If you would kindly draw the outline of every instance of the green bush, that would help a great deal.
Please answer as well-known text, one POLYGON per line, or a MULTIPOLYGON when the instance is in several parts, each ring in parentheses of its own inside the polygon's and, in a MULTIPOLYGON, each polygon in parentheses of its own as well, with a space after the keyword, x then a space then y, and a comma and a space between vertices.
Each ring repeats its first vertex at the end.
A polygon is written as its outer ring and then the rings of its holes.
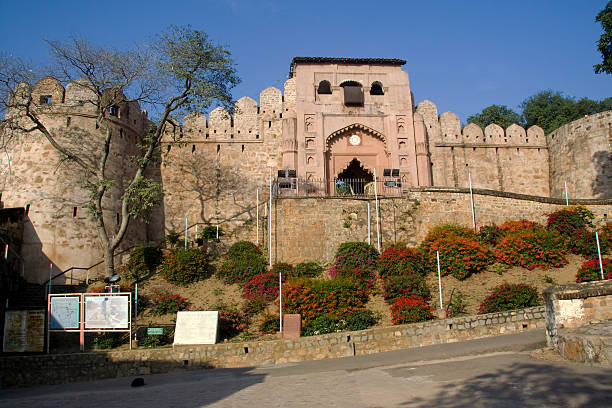
POLYGON ((162 261, 163 254, 160 248, 152 246, 140 246, 133 249, 130 254, 127 264, 123 266, 125 271, 124 273, 125 277, 129 279, 137 282, 152 274, 162 261))
POLYGON ((124 336, 124 333, 104 332, 94 337, 94 347, 101 349, 109 349, 117 347, 122 344, 122 340, 124 336))
POLYGON ((507 266, 519 266, 531 270, 535 268, 546 269, 550 267, 560 267, 567 264, 563 240, 556 231, 543 230, 525 230, 512 233, 502 239, 496 248, 494 254, 498 262, 507 266))
POLYGON ((292 277, 295 275, 295 269, 292 264, 286 263, 275 263, 270 271, 270 273, 274 274, 278 276, 279 273, 282 273, 283 278, 287 278, 292 277))
POLYGON ((138 341, 139 347, 150 348, 156 348, 173 343, 166 335, 148 335, 143 339, 138 341))
POLYGON ((323 270, 322 266, 315 262, 304 262, 296 264, 294 272, 294 276, 299 278, 304 277, 315 277, 319 275, 323 270))
POLYGON ((379 277, 384 278, 391 276, 418 274, 423 275, 425 274, 425 263, 423 251, 417 248, 410 248, 394 246, 384 250, 378 262, 377 267, 379 277))
POLYGON ((168 282, 182 285, 186 285, 207 278, 211 275, 212 270, 208 262, 207 254, 203 251, 196 248, 186 250, 182 249, 165 254, 162 264, 162 275, 168 282))
POLYGON ((396 298, 405 297, 420 297, 429 300, 431 297, 430 291, 423 276, 417 273, 410 273, 412 274, 405 275, 389 276, 383 279, 383 296, 386 301, 390 303, 394 302, 396 298))
POLYGON ((377 324, 381 317, 377 314, 368 309, 363 309, 354 311, 346 320, 345 330, 353 331, 360 330, 364 330, 368 328, 377 324))
POLYGON ((318 335, 349 330, 349 331, 364 330, 374 325, 379 321, 380 317, 375 315, 372 311, 365 309, 355 311, 345 319, 335 317, 328 315, 321 315, 314 319, 311 324, 302 330, 302 335, 307 336, 318 335))
POLYGON ((334 265, 340 267, 349 269, 356 268, 374 268, 379 258, 379 253, 373 246, 364 242, 347 242, 340 244, 336 252, 334 265))
POLYGON ((223 228, 219 227, 217 231, 217 226, 211 226, 209 225, 202 230, 199 235, 199 238, 206 240, 212 240, 217 238, 217 233, 219 237, 224 236, 224 232, 223 228))
POLYGON ((425 299, 417 297, 404 297, 402 298, 398 298, 391 306, 392 324, 403 324, 414 323, 434 319, 433 308, 429 306, 425 299))
POLYGON ((182 297, 179 295, 165 291, 163 292, 157 292, 151 297, 149 302, 152 306, 151 313, 155 315, 161 315, 173 313, 184 310, 187 310, 189 306, 189 303, 187 299, 182 297))
POLYGON ((537 289, 535 287, 523 284, 511 284, 505 283, 492 289, 490 293, 480 306, 479 310, 479 314, 491 313, 537 306, 541 303, 539 298, 537 289))
POLYGON ((223 262, 217 273, 222 280, 227 283, 245 283, 255 276, 267 272, 267 263, 259 247, 250 242, 245 241, 241 241, 232 245, 227 253, 223 262))
POLYGON ((265 313, 262 317, 259 327, 259 334, 271 334, 278 333, 280 329, 280 316, 277 314, 265 313))
POLYGON ((565 207, 547 215, 547 221, 548 227, 555 230, 563 236, 570 238, 579 230, 586 229, 593 226, 592 222, 594 215, 591 211, 582 206, 571 206, 569 207, 565 207))
POLYGON ((499 241, 504 233, 496 224, 481 226, 479 231, 477 235, 479 240, 484 243, 492 247, 496 246, 499 241))
POLYGON ((442 238, 457 237, 470 238, 474 238, 475 234, 472 229, 456 224, 449 223, 437 226, 431 229, 426 236, 422 244, 435 241, 442 238))

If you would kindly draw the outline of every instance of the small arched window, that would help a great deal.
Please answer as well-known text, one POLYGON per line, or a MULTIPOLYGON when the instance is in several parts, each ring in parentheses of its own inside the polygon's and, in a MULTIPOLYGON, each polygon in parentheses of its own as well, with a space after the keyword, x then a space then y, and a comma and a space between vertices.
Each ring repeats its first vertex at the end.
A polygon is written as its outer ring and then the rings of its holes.
POLYGON ((324 80, 319 83, 317 94, 332 94, 331 87, 331 85, 329 81, 324 80))
POLYGON ((383 87, 381 83, 377 81, 372 83, 370 91, 370 95, 384 95, 383 87))

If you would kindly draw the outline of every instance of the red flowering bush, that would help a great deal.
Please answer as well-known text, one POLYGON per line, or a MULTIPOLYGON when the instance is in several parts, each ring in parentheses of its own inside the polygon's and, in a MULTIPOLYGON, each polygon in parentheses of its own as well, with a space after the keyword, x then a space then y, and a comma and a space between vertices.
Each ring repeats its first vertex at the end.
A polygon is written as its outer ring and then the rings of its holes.
POLYGON ((171 252, 165 253, 161 266, 161 272, 163 277, 169 282, 182 285, 186 285, 198 281, 211 275, 212 271, 208 263, 208 258, 205 252, 196 248, 171 252))
POLYGON ((238 334, 247 330, 250 321, 247 315, 237 310, 229 309, 219 311, 219 334, 222 339, 228 339, 234 337, 238 334))
POLYGON ((603 226, 599 232, 600 245, 604 240, 608 245, 612 245, 612 222, 608 222, 607 224, 603 226))
POLYGON ((505 264, 507 266, 520 266, 532 270, 535 268, 546 269, 550 267, 560 267, 568 263, 567 262, 563 240, 558 234, 553 231, 543 230, 528 230, 513 233, 502 239, 494 251, 495 257, 499 263, 505 264))
POLYGON ((475 236, 474 232, 470 229, 466 227, 456 224, 444 224, 435 227, 430 230, 424 239, 423 244, 436 241, 439 239, 453 237, 473 238, 475 236))
POLYGON ((536 306, 540 304, 540 300, 537 289, 535 287, 523 284, 511 284, 505 283, 492 289, 490 295, 484 300, 479 309, 479 314, 483 314, 518 309, 536 306))
POLYGON ((530 221, 523 219, 519 220, 512 220, 504 222, 499 228, 502 233, 502 236, 508 235, 508 234, 520 231, 530 231, 541 230, 545 228, 536 222, 530 221))
MULTIPOLYGON (((591 259, 583 263, 576 276, 576 282, 583 282, 601 280, 601 271, 599 261, 598 259, 591 259)), ((602 265, 603 269, 604 279, 612 279, 612 259, 608 258, 602 258, 602 265)))
POLYGON ((433 308, 429 306, 425 299, 417 297, 403 297, 397 299, 391 306, 392 324, 401 324, 414 323, 434 319, 433 308))
POLYGON ((250 242, 245 241, 241 241, 232 245, 225 257, 224 261, 216 273, 225 283, 242 283, 247 282, 251 277, 267 272, 267 263, 259 247, 250 242))
POLYGON ((376 263, 379 257, 378 251, 372 246, 363 242, 346 242, 341 244, 336 252, 335 260, 329 271, 331 278, 348 279, 353 279, 363 288, 372 288, 376 277, 376 263))
POLYGON ((280 328, 280 318, 278 314, 265 313, 262 317, 259 326, 259 334, 273 334, 279 332, 280 328))
POLYGON ((278 263, 274 264, 270 272, 274 273, 278 276, 279 273, 282 273, 283 278, 287 277, 293 277, 295 274, 295 269, 292 264, 284 263, 278 263))
POLYGON ((384 278, 390 276, 417 274, 424 275, 425 273, 424 256, 423 251, 417 248, 394 247, 390 247, 383 252, 378 262, 377 266, 379 277, 384 278))
MULTIPOLYGON (((268 302, 277 298, 279 294, 279 274, 273 270, 271 271, 256 275, 242 284, 243 293, 245 298, 249 300, 258 298, 268 302)), ((287 280, 286 275, 282 275, 283 282, 287 280)))
POLYGON ((425 251, 425 259, 428 271, 437 271, 436 251, 439 251, 440 257, 440 269, 443 276, 451 274, 456 278, 460 280, 466 279, 472 274, 485 270, 488 265, 492 263, 491 254, 489 247, 482 243, 471 232, 471 235, 463 236, 449 234, 448 236, 439 236, 435 239, 423 241, 421 248, 425 251))
POLYGON ((395 299, 403 297, 419 297, 428 300, 431 298, 430 291, 423 276, 417 273, 409 273, 411 274, 403 275, 389 276, 383 279, 382 285, 383 287, 383 297, 387 302, 392 303, 395 299))
POLYGON ((569 238, 579 230, 585 229, 592 226, 592 219, 594 218, 594 214, 583 206, 572 206, 566 207, 549 214, 546 214, 548 227, 555 230, 560 234, 569 238))
POLYGON ((481 226, 477 236, 480 241, 490 246, 496 246, 498 242, 504 234, 502 230, 496 224, 481 226))
POLYGON ((189 305, 188 299, 182 297, 177 294, 173 294, 169 292, 165 291, 163 292, 158 292, 150 297, 150 303, 152 306, 151 313, 156 315, 160 315, 179 312, 177 311, 187 310, 189 305))
POLYGON ((301 313, 303 326, 307 326, 317 317, 325 314, 339 318, 348 318, 354 311, 363 309, 368 299, 367 292, 356 282, 352 280, 337 279, 329 280, 314 280, 299 279, 289 282, 283 286, 283 310, 287 313, 301 313))

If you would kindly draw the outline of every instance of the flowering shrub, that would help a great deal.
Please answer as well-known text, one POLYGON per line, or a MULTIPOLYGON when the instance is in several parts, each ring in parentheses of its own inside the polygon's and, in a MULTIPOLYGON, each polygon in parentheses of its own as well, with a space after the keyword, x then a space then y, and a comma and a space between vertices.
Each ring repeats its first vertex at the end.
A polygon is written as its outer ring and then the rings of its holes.
POLYGON ((242 283, 247 282, 251 277, 267 272, 267 266, 266 261, 259 247, 252 243, 245 241, 241 241, 232 245, 226 255, 225 259, 217 273, 221 279, 227 283, 242 283))
MULTIPOLYGON (((592 258, 597 256, 597 244, 595 234, 596 233, 585 228, 582 228, 575 231, 571 237, 566 237, 565 242, 568 250, 573 253, 582 255, 588 258, 592 258)), ((604 252, 607 243, 605 240, 600 239, 600 244, 604 252)))
POLYGON ((561 267, 567 263, 563 241, 559 235, 553 231, 543 230, 535 230, 531 231, 527 230, 513 233, 502 239, 495 250, 495 257, 497 261, 508 266, 520 266, 532 270, 535 268, 546 269, 550 267, 561 267))
POLYGON ((279 332, 280 328, 280 318, 278 314, 265 313, 262 317, 259 327, 259 334, 273 334, 279 332))
POLYGON ((275 273, 277 276, 277 281, 278 279, 278 273, 282 273, 283 278, 293 277, 295 274, 295 269, 291 264, 285 263, 277 263, 275 264, 274 264, 270 272, 275 273))
POLYGON ((479 309, 479 314, 483 314, 511 310, 525 308, 539 305, 540 301, 536 287, 523 284, 511 284, 505 283, 492 289, 490 295, 484 300, 479 309))
MULTIPOLYGON (((249 300, 254 299, 261 299, 268 302, 277 298, 279 294, 279 276, 277 272, 271 271, 256 275, 242 284, 243 293, 245 298, 249 300)), ((283 281, 286 281, 286 275, 282 275, 283 281)))
MULTIPOLYGON (((576 282, 583 282, 601 280, 601 271, 599 261, 598 259, 591 259, 583 263, 576 276, 576 282)), ((604 276, 604 279, 612 279, 612 259, 608 258, 602 258, 602 264, 604 276)))
POLYGON ((605 241, 607 245, 605 246, 607 247, 611 245, 612 245, 612 222, 608 222, 607 224, 603 226, 601 230, 599 232, 600 244, 605 241))
POLYGON ((366 329, 374 325, 380 320, 380 316, 375 315, 372 311, 366 309, 354 311, 352 314, 345 319, 326 315, 322 315, 313 320, 313 322, 302 330, 302 336, 310 336, 343 331, 348 330, 353 331, 366 329))
POLYGON ((379 252, 372 246, 363 242, 345 242, 340 245, 336 251, 334 264, 344 268, 374 268, 379 258, 379 252))
POLYGON ((460 225, 454 224, 444 224, 435 227, 429 231, 424 240, 423 244, 435 241, 442 238, 456 237, 471 238, 475 236, 474 232, 470 229, 466 227, 460 225))
POLYGON ((140 246, 133 249, 130 254, 128 261, 123 268, 123 274, 125 277, 134 281, 139 281, 154 272, 161 262, 162 260, 162 252, 160 248, 152 246, 140 246))
POLYGON ((237 310, 231 309, 219 310, 219 336, 223 339, 228 339, 233 337, 242 332, 247 330, 249 323, 249 317, 237 310))
POLYGON ((299 279, 289 282, 283 286, 283 310, 287 313, 301 313, 303 326, 307 326, 317 317, 324 314, 341 318, 346 318, 355 311, 363 309, 368 299, 367 293, 355 281, 342 279, 324 280, 314 280, 299 279))
POLYGON ((502 230, 496 224, 481 226, 479 231, 477 235, 479 240, 484 243, 491 246, 495 247, 503 235, 502 230))
POLYGON ((417 248, 394 247, 390 247, 383 252, 378 262, 377 266, 379 277, 384 278, 390 276, 404 275, 415 274, 413 273, 425 275, 424 256, 423 251, 417 248))
POLYGON ((392 324, 403 324, 419 322, 434 319, 433 308, 429 306, 425 299, 417 297, 403 297, 397 299, 391 306, 392 324))
POLYGON ((582 206, 572 206, 563 208, 553 213, 547 214, 547 221, 548 227, 555 230, 563 236, 570 237, 578 231, 592 226, 592 219, 594 218, 594 214, 589 210, 582 206))
POLYGON ((254 297, 256 298, 249 299, 242 308, 243 312, 246 316, 251 317, 257 314, 266 308, 269 303, 270 302, 258 297, 254 297))
POLYGON ((523 219, 519 220, 512 220, 504 222, 499 228, 503 236, 516 232, 521 231, 530 231, 541 230, 545 228, 536 222, 530 221, 523 219))
POLYGON ((182 285, 187 285, 191 283, 210 276, 212 271, 208 263, 208 258, 206 253, 196 248, 184 250, 179 250, 165 254, 162 263, 162 276, 169 282, 182 285))
POLYGON ((296 264, 294 274, 295 277, 315 277, 321 273, 324 269, 316 262, 304 262, 296 264))
POLYGON ((177 294, 173 294, 169 292, 165 291, 163 292, 156 292, 150 299, 150 304, 152 305, 151 312, 152 314, 159 315, 167 314, 171 313, 175 313, 179 311, 187 310, 189 305, 188 299, 182 297, 177 294))
POLYGON ((423 276, 416 273, 410 273, 412 274, 403 275, 389 276, 383 279, 383 297, 387 302, 392 303, 395 299, 403 297, 420 297, 429 300, 431 297, 430 291, 423 276))
POLYGON ((435 240, 427 240, 423 242, 422 247, 425 253, 425 264, 429 271, 436 271, 437 266, 436 251, 439 251, 440 257, 440 271, 443 276, 451 274, 456 278, 460 280, 466 279, 472 274, 484 270, 492 261, 489 247, 477 240, 472 232, 471 236, 465 236, 451 235, 445 236, 439 235, 435 240))

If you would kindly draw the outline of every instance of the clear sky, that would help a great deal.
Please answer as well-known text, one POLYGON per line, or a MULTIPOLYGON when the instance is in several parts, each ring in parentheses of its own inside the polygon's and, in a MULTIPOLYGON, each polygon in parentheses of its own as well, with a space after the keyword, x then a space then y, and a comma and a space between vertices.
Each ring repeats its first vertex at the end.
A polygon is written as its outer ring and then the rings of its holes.
POLYGON ((96 44, 122 48, 144 41, 171 24, 189 24, 208 33, 213 41, 229 46, 243 82, 234 91, 235 99, 247 95, 257 100, 260 91, 271 85, 281 88, 287 76, 291 59, 296 56, 365 57, 401 58, 407 60, 404 68, 409 74, 416 102, 428 99, 437 104, 439 112, 453 111, 465 122, 466 117, 492 104, 503 104, 517 110, 521 101, 541 90, 554 89, 570 96, 585 97, 598 100, 612 96, 612 75, 595 75, 592 66, 602 61, 595 44, 603 31, 594 18, 609 0, 552 0, 472 1, 466 0, 408 1, 357 1, 195 0, 182 1, 88 0, 0 0, 0 51, 17 54, 39 64, 47 62, 48 52, 44 39, 65 40, 71 35, 84 36, 96 44))

